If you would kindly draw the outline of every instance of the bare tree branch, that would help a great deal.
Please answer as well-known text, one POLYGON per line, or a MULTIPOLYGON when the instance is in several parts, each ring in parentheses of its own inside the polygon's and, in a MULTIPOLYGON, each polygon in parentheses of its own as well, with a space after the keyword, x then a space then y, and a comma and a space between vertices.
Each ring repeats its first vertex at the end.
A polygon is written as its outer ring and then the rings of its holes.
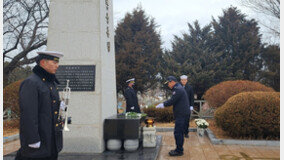
POLYGON ((3 58, 4 62, 6 58, 11 60, 9 62, 5 61, 4 72, 4 81, 14 69, 23 65, 33 63, 35 59, 27 57, 28 53, 37 49, 45 45, 47 41, 47 33, 48 23, 49 9, 48 5, 50 0, 4 0, 3 5, 3 41, 4 39, 3 47, 3 58))
POLYGON ((47 40, 44 41, 38 44, 34 45, 29 48, 25 50, 24 50, 14 57, 12 61, 6 66, 8 67, 4 67, 4 73, 8 73, 8 74, 12 71, 11 69, 15 69, 21 58, 22 59, 24 57, 30 52, 36 49, 42 47, 40 46, 46 45, 47 41, 47 40), (5 70, 5 68, 9 68, 10 70, 5 70))
POLYGON ((36 61, 36 57, 32 57, 34 58, 27 59, 27 58, 23 60, 18 62, 18 66, 22 66, 28 64, 34 63, 36 61))
POLYGON ((246 7, 250 8, 256 12, 261 13, 272 16, 276 18, 280 19, 280 0, 241 0, 241 4, 246 7))
MULTIPOLYGON (((16 42, 13 47, 7 50, 4 49, 4 53, 3 51, 4 56, 8 53, 16 49, 17 49, 18 44, 20 40, 24 30, 27 23, 26 24, 27 20, 23 25, 21 31, 20 31, 17 39, 16 42)), ((17 29, 14 30, 17 31, 17 29)))
POLYGON ((248 8, 249 8, 255 12, 268 16, 266 17, 262 17, 262 19, 266 18, 266 22, 261 22, 263 20, 259 20, 263 26, 271 31, 271 37, 280 38, 280 0, 240 0, 241 4, 242 5, 248 8), (276 21, 272 21, 277 25, 271 25, 272 19, 276 21), (278 26, 279 24, 279 28, 278 26), (267 22, 268 21, 270 22, 267 22))

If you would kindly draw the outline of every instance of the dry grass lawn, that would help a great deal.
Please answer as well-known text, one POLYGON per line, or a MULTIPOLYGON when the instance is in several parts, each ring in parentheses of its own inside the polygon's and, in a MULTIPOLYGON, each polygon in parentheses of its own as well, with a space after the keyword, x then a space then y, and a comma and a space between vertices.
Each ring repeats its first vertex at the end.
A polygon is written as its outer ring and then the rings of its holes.
POLYGON ((4 121, 3 124, 3 137, 12 136, 10 135, 18 134, 19 132, 19 120, 11 120, 9 121, 4 121))

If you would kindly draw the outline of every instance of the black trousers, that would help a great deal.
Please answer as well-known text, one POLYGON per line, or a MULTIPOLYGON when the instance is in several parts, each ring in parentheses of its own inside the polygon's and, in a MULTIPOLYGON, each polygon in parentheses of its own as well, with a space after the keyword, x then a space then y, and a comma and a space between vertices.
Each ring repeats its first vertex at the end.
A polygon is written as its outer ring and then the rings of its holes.
POLYGON ((187 135, 189 132, 188 127, 189 129, 190 119, 190 113, 189 116, 188 115, 185 119, 185 124, 184 128, 185 126, 184 131, 184 135, 187 135))
POLYGON ((184 131, 186 119, 189 116, 184 116, 182 117, 177 117, 175 118, 175 122, 174 135, 176 143, 176 151, 179 152, 183 152, 184 136, 184 131))
POLYGON ((20 148, 17 152, 15 159, 16 160, 57 160, 58 158, 58 153, 53 153, 52 156, 48 157, 40 158, 35 158, 23 157, 21 154, 20 148))

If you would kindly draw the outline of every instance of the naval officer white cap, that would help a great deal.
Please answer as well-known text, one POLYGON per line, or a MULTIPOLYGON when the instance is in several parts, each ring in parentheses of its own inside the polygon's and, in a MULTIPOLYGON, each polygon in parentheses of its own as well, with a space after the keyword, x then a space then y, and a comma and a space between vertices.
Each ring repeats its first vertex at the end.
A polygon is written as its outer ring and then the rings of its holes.
POLYGON ((42 55, 47 55, 57 57, 59 58, 63 57, 63 53, 62 52, 54 51, 38 51, 37 54, 42 55))
POLYGON ((46 59, 50 60, 59 61, 59 58, 63 57, 63 53, 62 52, 54 51, 39 51, 37 52, 38 56, 38 61, 42 59, 46 59))
POLYGON ((130 78, 132 79, 129 79, 125 82, 127 83, 131 83, 129 82, 134 83, 135 82, 135 78, 130 78))
POLYGON ((181 78, 179 79, 185 79, 189 78, 185 75, 183 75, 179 77, 181 78))

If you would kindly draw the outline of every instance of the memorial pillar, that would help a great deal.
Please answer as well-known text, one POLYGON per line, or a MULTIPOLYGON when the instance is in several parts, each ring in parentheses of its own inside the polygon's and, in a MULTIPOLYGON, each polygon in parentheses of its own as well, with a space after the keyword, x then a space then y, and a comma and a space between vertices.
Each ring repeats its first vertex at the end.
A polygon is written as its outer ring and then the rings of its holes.
POLYGON ((58 69, 57 76, 61 84, 58 89, 65 87, 66 79, 70 79, 71 97, 69 102, 68 113, 72 118, 72 124, 67 126, 71 132, 64 132, 64 146, 62 152, 77 153, 101 153, 105 149, 103 137, 103 123, 105 118, 117 113, 116 100, 115 56, 114 51, 114 38, 113 19, 112 0, 51 0, 50 5, 50 9, 48 33, 47 50, 54 51, 59 51, 64 53, 64 57, 60 59, 60 68, 58 69))

